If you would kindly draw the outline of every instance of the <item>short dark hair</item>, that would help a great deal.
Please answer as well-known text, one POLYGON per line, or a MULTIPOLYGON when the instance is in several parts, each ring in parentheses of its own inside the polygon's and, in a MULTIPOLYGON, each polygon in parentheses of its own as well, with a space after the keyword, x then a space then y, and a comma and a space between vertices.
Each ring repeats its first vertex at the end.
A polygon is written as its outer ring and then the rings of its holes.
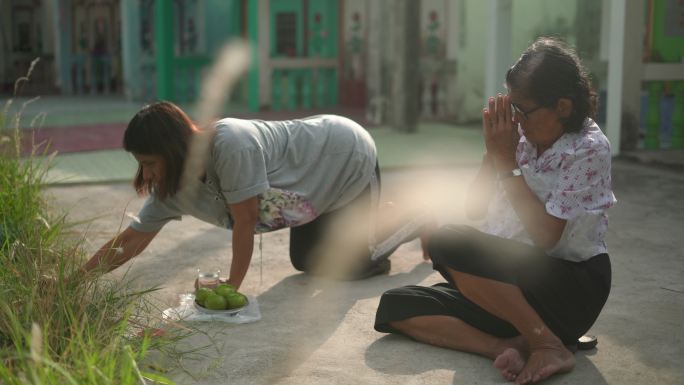
POLYGON ((530 46, 526 49, 518 60, 506 73, 506 82, 507 86, 519 92, 525 97, 533 100, 543 107, 555 107, 559 99, 566 98, 573 102, 573 110, 569 117, 562 120, 566 132, 577 132, 582 128, 584 120, 588 117, 594 118, 597 110, 597 94, 593 89, 587 72, 574 49, 561 40, 551 37, 540 37, 530 46))
POLYGON ((133 184, 138 194, 143 195, 154 192, 161 199, 172 196, 178 191, 181 176, 183 171, 191 135, 198 130, 188 116, 175 104, 165 101, 161 101, 144 106, 130 121, 124 133, 123 146, 126 151, 136 154, 161 156, 164 160, 165 172, 164 180, 160 184, 155 186, 143 178, 142 165, 138 168, 133 184))

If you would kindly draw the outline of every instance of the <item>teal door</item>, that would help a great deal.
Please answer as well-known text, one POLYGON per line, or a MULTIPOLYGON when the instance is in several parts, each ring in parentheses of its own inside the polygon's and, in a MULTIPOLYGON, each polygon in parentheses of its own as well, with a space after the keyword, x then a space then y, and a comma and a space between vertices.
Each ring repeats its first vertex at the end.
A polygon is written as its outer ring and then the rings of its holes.
POLYGON ((337 59, 338 0, 272 0, 269 4, 270 40, 270 57, 275 63, 272 71, 271 106, 274 110, 333 106, 337 104, 338 80, 336 66, 329 66, 329 60, 325 62, 317 59, 337 59), (278 66, 279 59, 306 59, 298 65, 278 66))
POLYGON ((242 28, 242 0, 208 0, 201 2, 193 0, 154 0, 154 16, 153 23, 157 98, 183 103, 194 101, 198 96, 204 70, 212 61, 222 45, 232 38, 240 35, 242 28))

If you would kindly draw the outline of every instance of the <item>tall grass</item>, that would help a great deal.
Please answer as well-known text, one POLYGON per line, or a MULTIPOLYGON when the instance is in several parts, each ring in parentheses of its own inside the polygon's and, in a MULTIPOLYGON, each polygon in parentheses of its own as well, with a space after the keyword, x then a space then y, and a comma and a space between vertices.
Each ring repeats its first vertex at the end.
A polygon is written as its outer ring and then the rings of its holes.
MULTIPOLYGON (((55 213, 46 205, 42 187, 51 158, 33 153, 22 158, 20 124, 21 110, 14 116, 8 116, 10 100, 0 114, 0 384, 110 384, 173 383, 158 372, 146 371, 138 365, 151 350, 163 350, 183 335, 169 332, 165 337, 152 337, 148 331, 153 320, 145 314, 148 307, 147 294, 155 289, 134 292, 123 284, 89 277, 75 277, 74 273, 85 257, 80 241, 67 234, 71 231, 63 213, 55 213)), ((20 90, 21 82, 28 81, 34 62, 26 77, 18 80, 14 91, 20 90)))

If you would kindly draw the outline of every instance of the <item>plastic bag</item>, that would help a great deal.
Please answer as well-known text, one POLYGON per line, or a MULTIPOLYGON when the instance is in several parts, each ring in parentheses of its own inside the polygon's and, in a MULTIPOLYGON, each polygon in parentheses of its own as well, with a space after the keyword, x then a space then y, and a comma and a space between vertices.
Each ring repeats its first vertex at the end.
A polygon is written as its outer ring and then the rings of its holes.
POLYGON ((169 308, 163 311, 162 316, 163 320, 180 321, 218 321, 239 324, 255 322, 261 319, 261 315, 257 298, 252 296, 247 296, 248 300, 247 306, 238 312, 231 314, 208 314, 203 312, 196 308, 194 302, 196 296, 192 293, 184 293, 179 296, 180 300, 180 305, 174 308, 169 308))

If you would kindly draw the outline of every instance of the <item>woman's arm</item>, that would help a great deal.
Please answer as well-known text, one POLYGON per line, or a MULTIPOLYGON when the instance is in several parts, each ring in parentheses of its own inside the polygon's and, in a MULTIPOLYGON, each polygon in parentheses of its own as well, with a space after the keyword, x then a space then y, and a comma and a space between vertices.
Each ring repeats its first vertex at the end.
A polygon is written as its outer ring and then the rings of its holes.
POLYGON ((112 271, 140 253, 145 249, 158 233, 158 231, 152 232, 144 232, 138 231, 129 226, 125 230, 102 246, 86 264, 80 268, 80 272, 84 274, 97 269, 101 269, 104 272, 112 271))
MULTIPOLYGON (((536 196, 526 183, 523 177, 510 177, 501 181, 502 186, 517 215, 520 219, 529 234, 536 245, 543 249, 551 249, 557 244, 561 237, 566 224, 566 220, 558 218, 547 213, 545 206, 536 196)), ((500 172, 509 172, 514 169, 517 165, 503 160, 497 163, 497 170, 500 172)))
POLYGON ((229 204, 229 208, 234 221, 232 233, 232 258, 230 270, 230 276, 227 282, 232 285, 238 290, 247 272, 252 257, 254 242, 254 234, 258 218, 259 201, 256 196, 235 204, 229 204))
MULTIPOLYGON (((520 220, 536 245, 544 249, 549 249, 555 246, 560 239, 565 227, 566 221, 548 214, 544 205, 526 183, 524 177, 508 177, 501 181, 502 187, 505 191, 507 196, 520 220)), ((489 107, 483 114, 485 142, 488 150, 493 154, 496 171, 500 174, 509 172, 518 167, 515 155, 519 138, 513 118, 509 97, 505 95, 499 95, 497 99, 490 98, 489 107)))

